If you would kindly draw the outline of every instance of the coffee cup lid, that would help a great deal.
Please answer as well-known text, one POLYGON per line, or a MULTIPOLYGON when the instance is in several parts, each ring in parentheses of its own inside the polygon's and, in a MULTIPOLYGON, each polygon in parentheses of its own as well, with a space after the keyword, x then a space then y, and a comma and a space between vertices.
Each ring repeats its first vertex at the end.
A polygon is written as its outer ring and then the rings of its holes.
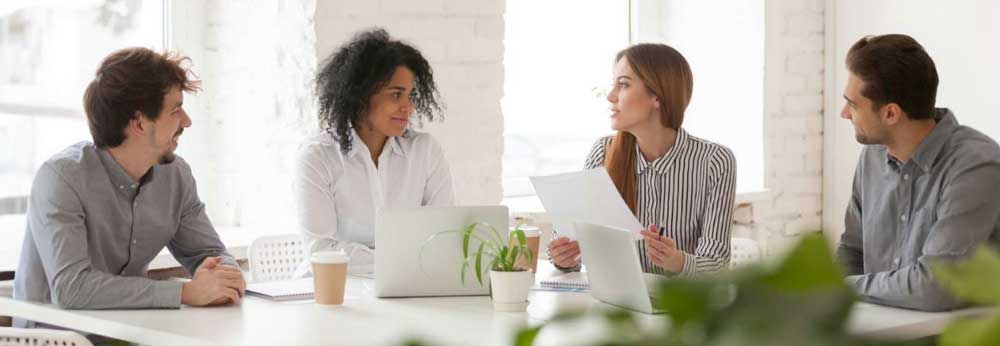
MULTIPOLYGON (((540 234, 540 230, 538 227, 534 226, 521 226, 520 230, 521 229, 526 237, 532 237, 539 236, 540 234)), ((509 228, 511 231, 515 230, 517 226, 509 228)))
POLYGON ((320 251, 312 254, 311 261, 315 263, 323 263, 332 264, 347 263, 348 259, 347 255, 342 251, 320 251))

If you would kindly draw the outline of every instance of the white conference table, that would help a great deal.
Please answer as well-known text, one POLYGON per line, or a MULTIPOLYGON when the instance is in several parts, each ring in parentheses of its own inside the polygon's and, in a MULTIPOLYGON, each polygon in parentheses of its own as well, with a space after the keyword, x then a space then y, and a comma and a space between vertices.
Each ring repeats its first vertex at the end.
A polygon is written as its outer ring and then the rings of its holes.
MULTIPOLYGON (((434 345, 510 345, 515 331, 524 326, 536 325, 549 319, 558 312, 577 309, 616 309, 591 298, 588 293, 532 291, 528 312, 516 313, 495 312, 489 297, 455 297, 378 299, 373 296, 374 280, 353 276, 348 279, 347 297, 343 306, 333 308, 317 306, 311 300, 279 302, 248 296, 239 305, 207 308, 188 307, 172 310, 64 310, 48 305, 29 303, 0 297, 0 315, 9 315, 148 345, 400 345, 407 337, 420 337, 434 345)), ((851 332, 857 335, 891 339, 912 339, 939 334, 947 323, 956 317, 983 314, 995 308, 977 308, 941 313, 929 313, 860 303, 855 306, 849 325, 851 332)), ((584 341, 590 337, 580 332, 599 328, 548 328, 539 336, 538 345, 571 344, 571 340, 584 341)), ((659 325, 663 316, 637 314, 644 325, 659 325)))

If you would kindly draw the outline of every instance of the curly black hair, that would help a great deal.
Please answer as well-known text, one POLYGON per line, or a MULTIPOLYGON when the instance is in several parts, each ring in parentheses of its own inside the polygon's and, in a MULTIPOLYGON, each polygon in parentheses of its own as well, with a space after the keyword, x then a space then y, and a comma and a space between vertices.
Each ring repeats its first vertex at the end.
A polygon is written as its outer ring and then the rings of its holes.
POLYGON ((426 120, 442 119, 441 113, 443 106, 439 100, 440 96, 433 78, 433 72, 428 62, 419 51, 407 44, 391 38, 385 30, 380 28, 374 28, 356 34, 353 39, 339 48, 325 60, 316 78, 315 91, 318 97, 320 127, 337 140, 343 153, 347 153, 351 148, 352 139, 351 129, 357 126, 361 116, 367 110, 370 97, 391 80, 393 74, 398 67, 405 66, 413 72, 415 80, 415 86, 410 98, 420 125, 426 120))

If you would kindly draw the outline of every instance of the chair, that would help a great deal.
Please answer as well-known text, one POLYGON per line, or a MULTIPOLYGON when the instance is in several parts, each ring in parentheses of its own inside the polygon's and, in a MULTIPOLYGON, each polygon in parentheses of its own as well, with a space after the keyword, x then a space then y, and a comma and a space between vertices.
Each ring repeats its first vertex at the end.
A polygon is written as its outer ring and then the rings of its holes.
POLYGON ((35 328, 29 329, 20 328, 0 327, 0 346, 93 346, 93 344, 83 336, 77 333, 71 331, 35 328))
POLYGON ((286 235, 265 236, 256 238, 250 245, 248 249, 248 260, 251 273, 251 281, 256 282, 264 282, 286 280, 291 279, 296 270, 307 258, 302 235, 286 235))
POLYGON ((732 269, 742 267, 760 260, 761 252, 759 246, 753 239, 735 237, 731 239, 731 251, 730 268, 732 269))

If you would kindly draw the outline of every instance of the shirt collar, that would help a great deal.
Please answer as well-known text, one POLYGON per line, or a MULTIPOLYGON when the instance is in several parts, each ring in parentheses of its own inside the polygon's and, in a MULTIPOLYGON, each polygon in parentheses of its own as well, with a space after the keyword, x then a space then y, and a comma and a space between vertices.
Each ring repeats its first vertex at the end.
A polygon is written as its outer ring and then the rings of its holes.
POLYGON ((929 135, 922 141, 910 159, 925 172, 931 171, 930 170, 948 140, 950 136, 958 125, 957 120, 952 112, 946 108, 937 108, 935 116, 937 121, 936 125, 929 135))
POLYGON ((665 174, 670 168, 678 155, 686 146, 689 140, 689 136, 685 130, 683 128, 679 129, 673 146, 669 149, 667 153, 651 162, 647 162, 643 157, 636 144, 636 175, 642 174, 646 169, 651 169, 658 174, 665 174))
MULTIPOLYGON (((365 143, 361 139, 355 128, 351 127, 351 148, 347 153, 347 158, 352 158, 358 151, 363 150, 367 153, 370 153, 365 143)), ((406 157, 405 153, 398 137, 393 136, 388 138, 386 144, 391 153, 406 157)), ((405 137, 409 135, 409 130, 406 130, 401 137, 405 137)))
MULTIPOLYGON (((107 150, 103 148, 97 148, 96 150, 103 166, 111 179, 111 182, 116 188, 121 189, 129 188, 134 189, 138 187, 139 183, 132 179, 117 162, 107 150)), ((144 180, 151 179, 153 169, 151 168, 144 180)))

